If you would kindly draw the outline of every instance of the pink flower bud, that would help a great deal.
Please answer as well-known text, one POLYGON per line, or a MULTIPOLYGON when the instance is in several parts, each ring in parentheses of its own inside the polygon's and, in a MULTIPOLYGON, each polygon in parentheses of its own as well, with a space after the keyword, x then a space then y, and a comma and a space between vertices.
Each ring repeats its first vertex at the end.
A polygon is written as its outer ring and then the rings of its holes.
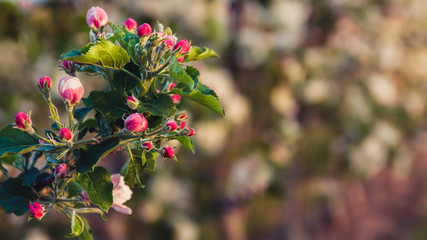
POLYGON ((70 130, 67 128, 61 128, 59 132, 59 137, 64 140, 68 141, 69 140, 72 138, 72 134, 70 130))
POLYGON ((166 158, 173 158, 174 156, 174 149, 171 147, 164 147, 163 149, 162 156, 166 158))
POLYGON ((58 88, 60 94, 66 103, 73 105, 79 102, 83 96, 84 92, 84 90, 83 86, 78 78, 70 76, 61 79, 59 83, 58 88))
POLYGON ((50 77, 46 76, 42 76, 39 80, 38 84, 40 88, 43 92, 47 91, 47 92, 51 90, 51 82, 52 82, 50 77))
POLYGON ((177 127, 177 122, 173 120, 170 120, 166 125, 168 128, 169 126, 169 131, 173 131, 177 130, 178 126, 177 127))
POLYGON ((106 35, 103 33, 100 33, 96 34, 96 39, 106 39, 106 35))
POLYGON ((172 82, 169 86, 168 89, 168 91, 171 91, 176 85, 176 84, 172 82))
POLYGON ((147 23, 145 23, 141 25, 137 28, 137 33, 139 37, 142 37, 146 35, 151 34, 152 30, 150 25, 147 23))
POLYGON ((39 204, 38 202, 34 202, 33 204, 29 203, 29 209, 31 216, 39 220, 43 217, 45 213, 44 211, 44 207, 39 204))
POLYGON ((178 50, 176 49, 181 48, 179 52, 180 53, 187 53, 189 51, 190 47, 190 45, 188 41, 184 39, 179 41, 178 41, 174 47, 173 50, 178 50))
POLYGON ((145 147, 147 150, 147 151, 151 150, 152 146, 152 142, 150 141, 146 141, 148 142, 145 142, 142 144, 144 148, 145 147))
POLYGON ((182 121, 186 119, 187 119, 187 118, 186 114, 181 114, 183 115, 179 115, 177 119, 179 120, 177 121, 182 121))
POLYGON ((126 128, 128 131, 135 132, 142 132, 147 129, 148 125, 148 121, 146 119, 142 114, 138 113, 134 113, 127 117, 125 121, 126 128))
POLYGON ((165 32, 161 31, 156 33, 158 38, 163 39, 165 36, 165 32))
POLYGON ((81 193, 83 197, 84 202, 85 201, 89 201, 90 199, 87 193, 83 188, 81 193))
POLYGON ((173 103, 175 104, 179 104, 181 99, 181 96, 177 94, 173 94, 169 97, 171 97, 173 103))
POLYGON ((177 38, 175 36, 171 35, 167 35, 165 40, 163 40, 164 45, 165 43, 166 48, 170 48, 173 47, 176 42, 177 38))
POLYGON ((87 11, 86 20, 89 27, 96 29, 96 30, 103 26, 105 26, 108 22, 108 16, 104 9, 103 9, 99 7, 92 7, 87 11))
POLYGON ((129 31, 129 32, 134 31, 137 27, 137 23, 134 19, 130 18, 129 18, 123 23, 123 27, 129 31))
POLYGON ((22 112, 18 112, 15 116, 15 123, 18 128, 23 129, 25 130, 30 128, 32 124, 31 120, 26 113, 22 112))
POLYGON ((187 136, 191 136, 195 135, 196 132, 195 131, 193 128, 188 128, 189 130, 189 134, 188 132, 187 136))
POLYGON ((66 164, 62 163, 58 165, 55 171, 56 174, 59 178, 64 179, 68 174, 68 168, 66 164))
POLYGON ((180 129, 183 130, 184 129, 186 125, 186 121, 185 120, 181 122, 180 125, 180 129))
POLYGON ((61 64, 61 66, 65 69, 69 71, 70 70, 72 70, 76 68, 76 63, 72 61, 62 61, 61 64))
POLYGON ((126 102, 129 108, 133 110, 136 110, 137 109, 139 105, 139 101, 136 97, 132 96, 128 96, 126 102))

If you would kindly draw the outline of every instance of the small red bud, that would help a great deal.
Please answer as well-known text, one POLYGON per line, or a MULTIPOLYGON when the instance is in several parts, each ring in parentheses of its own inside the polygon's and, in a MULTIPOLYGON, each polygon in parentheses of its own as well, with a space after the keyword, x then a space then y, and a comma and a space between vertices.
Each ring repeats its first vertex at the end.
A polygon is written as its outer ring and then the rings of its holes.
POLYGON ((173 131, 177 130, 178 126, 177 127, 177 122, 173 120, 170 120, 166 125, 168 128, 169 126, 169 131, 173 131))
POLYGON ((139 101, 136 97, 132 96, 128 96, 126 102, 129 108, 133 110, 136 110, 137 109, 139 105, 139 101))
POLYGON ((66 164, 62 163, 58 165, 55 171, 56 174, 59 178, 64 179, 68 174, 68 168, 66 164))
POLYGON ((143 37, 143 36, 151 34, 152 30, 150 25, 147 23, 145 23, 141 25, 137 28, 137 33, 139 37, 143 37))
POLYGON ((44 207, 39 204, 38 202, 34 202, 32 205, 30 201, 29 206, 29 210, 31 215, 38 220, 39 220, 43 217, 45 213, 44 211, 44 207))
POLYGON ((52 82, 50 77, 46 76, 43 76, 39 79, 38 84, 40 88, 43 92, 49 92, 51 89, 51 82, 52 82))
POLYGON ((67 128, 61 128, 59 132, 59 137, 64 140, 68 141, 69 140, 72 138, 72 134, 70 130, 67 128))
POLYGON ((84 92, 84 90, 83 86, 78 78, 70 76, 61 79, 58 88, 60 94, 66 103, 73 105, 79 102, 83 96, 84 92))
POLYGON ((193 128, 188 128, 189 130, 189 134, 188 132, 187 136, 191 136, 195 135, 196 132, 195 131, 193 128))
POLYGON ((15 123, 18 128, 25 130, 30 128, 31 126, 31 120, 26 113, 22 112, 18 112, 15 116, 15 123))
POLYGON ((178 50, 176 49, 181 48, 179 52, 180 54, 185 53, 187 53, 189 51, 190 47, 190 45, 188 41, 184 39, 179 41, 178 41, 174 47, 173 50, 178 50))
POLYGON ((171 97, 173 103, 175 104, 179 104, 181 99, 181 96, 177 94, 173 94, 169 97, 171 97))
POLYGON ((129 31, 130 32, 136 29, 137 27, 137 23, 134 19, 130 18, 129 18, 123 23, 123 27, 129 31))
POLYGON ((142 132, 147 129, 148 125, 148 121, 147 120, 142 114, 138 113, 135 113, 130 115, 126 118, 125 123, 126 129, 131 132, 142 132))
POLYGON ((183 130, 184 129, 186 125, 186 121, 185 120, 181 122, 180 125, 180 129, 183 130))
POLYGON ((99 7, 92 7, 87 11, 86 20, 89 27, 96 29, 96 30, 103 26, 105 26, 108 22, 108 16, 104 9, 103 9, 99 7))
POLYGON ((163 149, 162 156, 166 158, 173 158, 174 156, 174 149, 171 147, 164 147, 163 149))
POLYGON ((152 142, 150 141, 146 141, 148 142, 144 142, 143 145, 145 148, 146 146, 147 151, 151 150, 152 146, 152 142))

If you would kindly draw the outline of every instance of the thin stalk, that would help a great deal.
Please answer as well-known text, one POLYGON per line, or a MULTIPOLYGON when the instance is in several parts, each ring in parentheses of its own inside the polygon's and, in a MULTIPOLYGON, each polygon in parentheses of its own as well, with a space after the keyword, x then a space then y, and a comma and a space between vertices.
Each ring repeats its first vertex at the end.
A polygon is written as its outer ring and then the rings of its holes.
POLYGON ((74 120, 73 112, 74 108, 74 105, 69 105, 67 109, 68 109, 69 117, 69 129, 72 129, 74 120))
POLYGON ((129 71, 124 68, 121 68, 120 70, 126 73, 133 78, 139 81, 140 83, 142 80, 129 71))

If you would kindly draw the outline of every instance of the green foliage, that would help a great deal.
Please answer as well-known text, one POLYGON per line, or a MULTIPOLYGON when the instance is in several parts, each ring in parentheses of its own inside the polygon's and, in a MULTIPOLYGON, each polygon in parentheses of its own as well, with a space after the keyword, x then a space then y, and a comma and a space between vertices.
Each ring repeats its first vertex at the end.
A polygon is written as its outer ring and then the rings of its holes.
POLYGON ((112 206, 113 202, 112 192, 113 188, 113 184, 112 184, 109 172, 103 167, 95 167, 93 172, 86 173, 78 175, 75 180, 86 192, 88 194, 90 201, 99 206, 103 210, 108 212, 108 209, 112 206))
POLYGON ((156 162, 158 157, 158 153, 154 151, 147 151, 149 152, 144 152, 146 153, 142 155, 143 159, 144 168, 149 171, 154 171, 156 167, 156 162))
POLYGON ((160 116, 170 117, 175 111, 175 107, 169 95, 165 94, 161 93, 163 94, 159 94, 157 98, 144 100, 141 104, 138 109, 139 112, 148 112, 153 115, 160 116))
POLYGON ((177 140, 194 154, 195 152, 195 151, 192 140, 190 137, 178 136, 180 137, 176 137, 177 140))
POLYGON ((90 172, 94 170, 94 166, 104 157, 114 150, 119 144, 119 140, 115 139, 104 141, 98 144, 92 145, 87 145, 80 148, 79 155, 79 159, 77 160, 76 167, 77 172, 82 173, 86 173, 90 172))
POLYGON ((189 99, 198 103, 210 109, 218 114, 222 117, 225 117, 225 112, 222 107, 217 95, 214 91, 210 89, 206 86, 199 82, 194 90, 190 90, 184 85, 178 85, 170 91, 173 93, 175 93, 188 98, 189 99))
POLYGON ((173 56, 171 60, 171 63, 169 68, 170 76, 173 79, 178 83, 183 83, 192 88, 194 84, 194 82, 192 78, 180 65, 175 56, 173 56))
POLYGON ((65 237, 70 238, 76 237, 82 234, 82 233, 84 229, 84 223, 82 219, 74 212, 76 211, 72 211, 70 216, 71 220, 71 233, 65 235, 65 237))
POLYGON ((38 139, 32 136, 27 133, 15 128, 11 125, 4 127, 0 132, 0 158, 15 154, 22 154, 36 149, 37 145, 39 144, 38 139))
POLYGON ((81 219, 83 223, 83 230, 81 234, 78 237, 79 240, 93 240, 92 234, 92 230, 90 226, 85 218, 81 217, 81 219))
POLYGON ((205 47, 202 49, 196 46, 191 46, 189 51, 185 57, 183 62, 195 61, 213 57, 219 58, 219 55, 214 51, 212 49, 206 48, 205 47))
POLYGON ((116 45, 108 40, 101 39, 96 42, 92 44, 86 46, 79 50, 73 50, 61 55, 59 61, 73 61, 77 63, 85 64, 89 64, 106 68, 119 69, 123 68, 126 64, 130 61, 129 56, 126 51, 121 47, 116 45))
POLYGON ((0 186, 0 206, 4 209, 6 213, 13 213, 17 215, 22 215, 28 211, 29 207, 29 202, 34 200, 34 193, 30 187, 24 185, 24 180, 17 178, 10 178, 4 182, 2 186, 0 186))
POLYGON ((116 91, 110 92, 92 91, 88 97, 83 99, 84 104, 88 107, 92 107, 99 112, 105 117, 119 118, 123 116, 124 114, 129 113, 129 108, 125 105, 126 101, 126 97, 121 94, 121 93, 116 91))
POLYGON ((131 149, 133 150, 129 153, 129 158, 127 168, 125 175, 124 180, 128 185, 134 188, 140 187, 144 187, 145 186, 141 183, 140 176, 140 175, 143 169, 143 163, 142 159, 144 158, 143 155, 145 155, 145 151, 143 152, 140 151, 135 149, 131 149))

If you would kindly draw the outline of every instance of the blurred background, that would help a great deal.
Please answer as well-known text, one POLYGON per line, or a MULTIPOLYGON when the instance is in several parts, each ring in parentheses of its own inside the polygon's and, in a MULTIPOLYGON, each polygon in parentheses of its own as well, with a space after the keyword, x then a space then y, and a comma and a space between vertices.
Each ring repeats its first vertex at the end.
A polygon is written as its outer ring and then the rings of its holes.
MULTIPOLYGON (((342 240, 417 240, 427 239, 427 143, 426 113, 427 93, 427 0, 124 0, 94 1, 72 0, 0 0, 0 126, 11 123, 16 112, 32 110, 33 121, 39 129, 49 127, 48 109, 37 89, 36 81, 43 75, 50 75, 55 80, 54 89, 64 73, 59 69, 57 60, 61 53, 85 45, 89 39, 85 16, 90 6, 100 6, 108 12, 111 21, 120 24, 131 16, 140 24, 147 22, 154 26, 157 20, 178 33, 177 37, 191 40, 193 45, 211 47, 222 57, 194 63, 201 73, 200 80, 215 90, 221 99, 227 115, 224 119, 196 104, 183 100, 180 109, 190 109, 190 124, 199 134, 195 136, 196 156, 183 148, 178 148, 179 162, 159 159, 156 172, 144 173, 145 188, 134 190, 132 201, 125 203, 133 209, 132 216, 122 215, 111 209, 108 222, 95 215, 88 218, 95 232, 95 239, 104 240, 140 239, 209 240, 221 239, 232 240, 342 240)), ((64 239, 63 235, 69 232, 69 219, 52 211, 41 222, 33 221, 26 223, 26 216, 18 217, 6 214, 0 209, 0 240, 30 240, 64 239)), ((119 152, 102 162, 113 173, 117 173, 127 155, 119 152)), ((88 96, 90 89, 104 89, 104 81, 80 74, 88 96)), ((55 103, 62 108, 61 99, 56 94, 55 103)))

